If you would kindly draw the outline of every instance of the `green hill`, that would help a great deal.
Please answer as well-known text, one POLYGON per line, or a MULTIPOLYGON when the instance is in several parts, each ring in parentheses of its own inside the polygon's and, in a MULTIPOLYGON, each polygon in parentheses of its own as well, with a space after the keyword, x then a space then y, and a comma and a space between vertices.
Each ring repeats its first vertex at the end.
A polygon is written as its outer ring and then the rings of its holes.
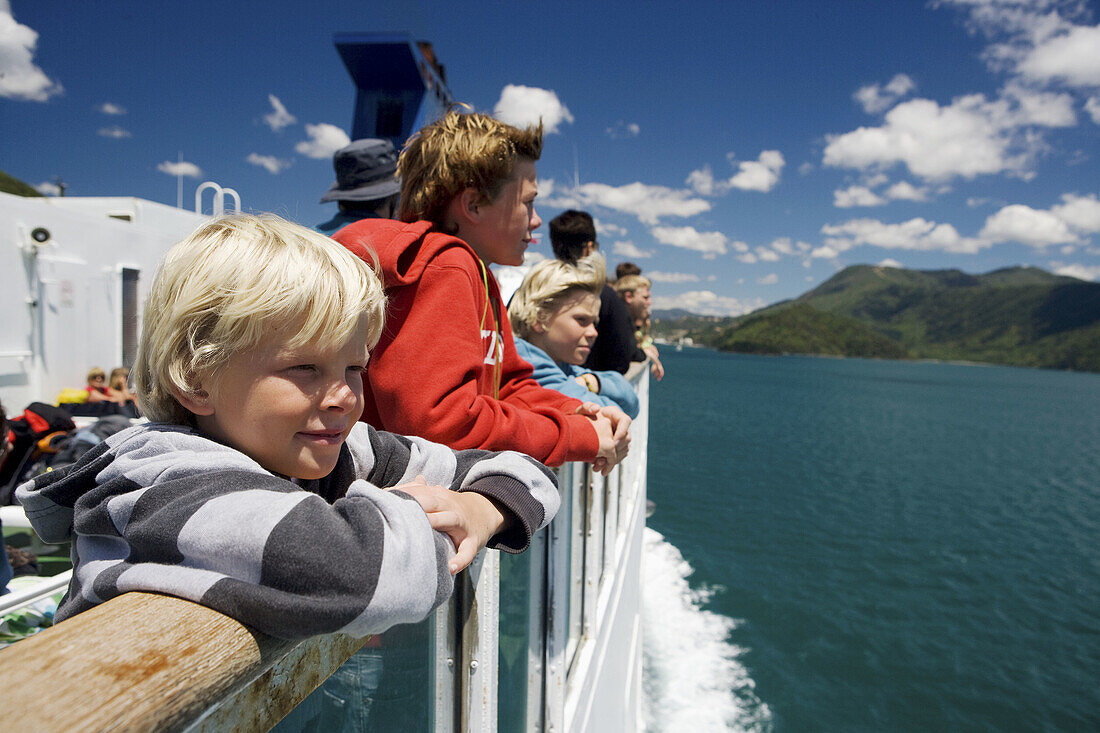
POLYGON ((802 296, 736 319, 729 319, 694 334, 690 328, 687 333, 698 341, 724 349, 760 353, 807 353, 887 356, 883 353, 864 353, 865 348, 880 349, 851 329, 850 321, 893 343, 898 353, 916 357, 1092 371, 1100 371, 1100 284, 1052 274, 1036 268, 1008 268, 973 276, 957 270, 923 271, 862 265, 849 267, 802 296), (812 319, 805 309, 834 316, 843 320, 812 319), (755 340, 733 336, 751 324, 755 340), (812 338, 806 329, 819 329, 820 333, 812 338), (760 344, 766 344, 771 351, 759 352, 760 344))
POLYGON ((750 316, 700 337, 702 344, 739 353, 772 354, 796 353, 801 354, 894 358, 902 358, 907 355, 901 346, 853 319, 819 311, 810 306, 799 304, 768 314, 750 316))
POLYGON ((44 195, 28 184, 0 170, 0 192, 29 197, 39 197, 44 195))

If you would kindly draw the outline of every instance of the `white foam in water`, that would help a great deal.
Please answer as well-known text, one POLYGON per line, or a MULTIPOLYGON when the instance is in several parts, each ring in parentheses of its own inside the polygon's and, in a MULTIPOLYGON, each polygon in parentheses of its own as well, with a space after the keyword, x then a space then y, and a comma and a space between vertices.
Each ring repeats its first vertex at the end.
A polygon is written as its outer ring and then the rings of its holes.
POLYGON ((740 622, 703 608, 713 593, 707 589, 693 590, 687 581, 693 570, 678 550, 654 530, 647 528, 645 532, 645 579, 643 595, 644 655, 644 711, 647 731, 663 733, 717 731, 758 731, 771 729, 771 712, 755 695, 753 681, 737 659, 746 651, 730 643, 726 637, 740 622))

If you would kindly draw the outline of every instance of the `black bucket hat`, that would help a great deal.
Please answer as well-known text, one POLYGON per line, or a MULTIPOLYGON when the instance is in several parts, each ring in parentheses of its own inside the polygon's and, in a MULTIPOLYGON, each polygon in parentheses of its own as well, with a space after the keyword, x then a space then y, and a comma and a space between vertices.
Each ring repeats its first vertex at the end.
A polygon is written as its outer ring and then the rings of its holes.
POLYGON ((392 142, 382 139, 367 138, 354 141, 335 153, 333 162, 337 180, 321 198, 322 203, 332 201, 368 201, 385 198, 399 192, 401 183, 395 178, 397 155, 392 142))

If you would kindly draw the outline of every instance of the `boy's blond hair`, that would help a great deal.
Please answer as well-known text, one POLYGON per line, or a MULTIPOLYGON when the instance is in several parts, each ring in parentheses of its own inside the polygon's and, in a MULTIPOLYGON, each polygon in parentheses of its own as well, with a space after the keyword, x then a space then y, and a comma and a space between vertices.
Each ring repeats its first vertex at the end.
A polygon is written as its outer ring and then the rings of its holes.
POLYGON ((169 251, 158 271, 145 306, 143 328, 133 372, 136 396, 143 413, 152 420, 188 425, 194 418, 177 400, 173 393, 194 394, 234 356, 255 348, 273 334, 285 334, 287 346, 294 349, 308 344, 328 350, 340 348, 350 339, 364 314, 368 322, 368 345, 374 348, 382 327, 385 297, 379 278, 370 266, 328 237, 270 214, 228 216, 205 223, 169 251))
POLYGON ((527 339, 533 331, 536 323, 546 324, 565 301, 579 290, 599 296, 605 283, 605 265, 602 257, 594 253, 572 264, 556 259, 545 260, 534 266, 512 298, 508 308, 509 319, 515 334, 521 338, 527 339))
POLYGON ((612 285, 616 292, 621 296, 628 293, 633 293, 637 290, 643 288, 651 288, 651 284, 650 280, 640 275, 627 275, 616 280, 612 285))
POLYGON ((496 199, 504 185, 512 177, 517 159, 523 158, 535 161, 541 156, 543 132, 542 123, 522 130, 480 113, 461 114, 451 110, 443 118, 421 129, 408 140, 399 158, 397 172, 402 184, 398 219, 407 222, 426 220, 440 226, 444 225, 447 205, 464 189, 472 188, 479 192, 482 202, 488 203, 496 199))

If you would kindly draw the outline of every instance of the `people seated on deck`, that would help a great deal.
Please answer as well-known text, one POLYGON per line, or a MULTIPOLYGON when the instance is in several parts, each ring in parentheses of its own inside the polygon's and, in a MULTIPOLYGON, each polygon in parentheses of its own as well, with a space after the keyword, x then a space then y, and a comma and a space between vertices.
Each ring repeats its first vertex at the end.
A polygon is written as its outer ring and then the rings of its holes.
POLYGON ((638 415, 639 403, 633 387, 619 372, 611 370, 595 371, 582 367, 597 337, 597 325, 600 309, 600 295, 605 285, 603 260, 598 254, 590 254, 572 264, 559 260, 548 260, 538 263, 524 280, 510 302, 508 312, 516 337, 516 345, 519 356, 533 365, 533 376, 541 385, 570 396, 604 405, 618 405, 633 419, 638 415))
POLYGON ((542 125, 521 130, 482 114, 451 112, 414 134, 399 157, 398 172, 402 182, 398 222, 367 218, 344 227, 333 237, 366 261, 379 260, 390 305, 390 319, 368 366, 364 420, 383 429, 425 437, 458 448, 514 449, 556 466, 567 461, 587 461, 606 474, 628 451, 630 418, 619 408, 581 401, 541 387, 531 377, 532 367, 517 356, 512 331, 490 264, 521 265, 533 231, 542 223, 533 206, 537 191, 535 163, 542 151, 542 125))
POLYGON ((652 364, 651 369, 652 375, 659 381, 664 377, 664 369, 659 357, 659 352, 649 333, 650 329, 651 282, 641 275, 625 275, 616 280, 613 287, 625 303, 629 311, 635 330, 635 337, 639 346, 650 359, 652 364))
POLYGON ((393 145, 388 139, 363 138, 352 142, 335 153, 333 162, 337 180, 321 198, 321 203, 334 201, 338 203, 339 211, 333 218, 317 226, 317 230, 330 236, 348 224, 366 218, 392 218, 396 213, 400 184, 396 177, 397 155, 393 145))
POLYGON ((108 386, 106 373, 101 367, 92 367, 87 374, 86 381, 87 403, 112 402, 118 402, 118 400, 112 395, 108 386))
POLYGON ((128 384, 129 370, 125 367, 116 367, 110 374, 108 381, 108 390, 112 397, 118 402, 123 403, 136 401, 135 395, 131 391, 128 384))
MULTIPOLYGON (((643 362, 647 356, 637 346, 629 312, 623 302, 609 285, 605 284, 600 294, 599 322, 597 326, 597 336, 584 364, 589 369, 597 371, 614 370, 624 374, 632 362, 643 362)), ((572 263, 599 250, 594 221, 590 213, 570 209, 555 217, 549 224, 551 244, 556 258, 567 263, 572 263)))
POLYGON ((333 632, 362 636, 423 618, 452 593, 453 577, 486 545, 517 552, 555 515, 559 501, 553 475, 537 461, 517 453, 458 452, 423 440, 384 433, 357 421, 363 405, 362 373, 383 326, 385 295, 373 269, 327 237, 273 216, 235 216, 207 221, 166 255, 147 299, 134 376, 138 402, 152 422, 115 433, 85 453, 75 465, 42 475, 19 487, 17 496, 39 536, 48 543, 73 541, 74 576, 55 617, 60 621, 127 591, 162 592, 206 605, 272 636, 293 639, 333 632))

